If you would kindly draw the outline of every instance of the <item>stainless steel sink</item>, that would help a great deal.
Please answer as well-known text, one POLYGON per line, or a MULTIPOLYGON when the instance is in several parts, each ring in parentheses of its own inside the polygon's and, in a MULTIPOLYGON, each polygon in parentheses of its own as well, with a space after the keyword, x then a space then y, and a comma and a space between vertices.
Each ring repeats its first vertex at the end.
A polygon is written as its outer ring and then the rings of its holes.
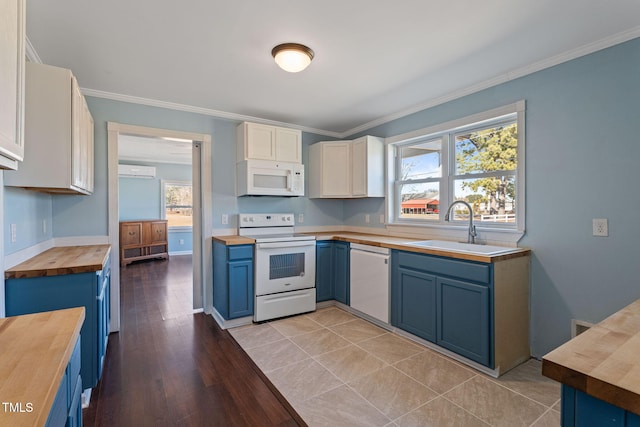
POLYGON ((512 252, 519 248, 510 248, 498 246, 475 244, 449 241, 433 240, 425 240, 423 241, 409 242, 407 245, 425 248, 430 248, 451 251, 482 255, 495 255, 512 252))

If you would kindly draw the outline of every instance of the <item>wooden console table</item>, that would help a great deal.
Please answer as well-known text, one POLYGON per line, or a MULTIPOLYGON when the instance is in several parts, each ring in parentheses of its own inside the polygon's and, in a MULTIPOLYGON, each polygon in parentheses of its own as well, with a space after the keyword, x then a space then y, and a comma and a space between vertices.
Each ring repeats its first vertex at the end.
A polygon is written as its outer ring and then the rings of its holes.
POLYGON ((125 266, 134 261, 153 258, 157 258, 168 259, 168 251, 167 220, 140 220, 136 221, 126 221, 120 222, 120 259, 121 265, 125 266))

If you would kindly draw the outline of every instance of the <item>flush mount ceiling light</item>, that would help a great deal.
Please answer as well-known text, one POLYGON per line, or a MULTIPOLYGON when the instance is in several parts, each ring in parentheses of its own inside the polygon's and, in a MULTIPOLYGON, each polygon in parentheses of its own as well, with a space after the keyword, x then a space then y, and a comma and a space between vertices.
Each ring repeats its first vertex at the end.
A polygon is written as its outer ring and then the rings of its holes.
POLYGON ((274 58, 276 63, 285 71, 294 73, 304 70, 311 62, 314 56, 314 52, 308 47, 301 44, 293 43, 285 43, 274 47, 272 50, 272 55, 274 58))

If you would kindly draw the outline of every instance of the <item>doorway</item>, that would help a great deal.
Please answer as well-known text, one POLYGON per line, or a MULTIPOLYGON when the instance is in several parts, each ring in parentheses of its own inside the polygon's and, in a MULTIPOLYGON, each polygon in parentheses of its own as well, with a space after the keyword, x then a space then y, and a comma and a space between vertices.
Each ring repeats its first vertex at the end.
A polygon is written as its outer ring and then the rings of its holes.
MULTIPOLYGON (((109 241, 112 247, 111 266, 112 264, 111 289, 112 312, 111 327, 112 331, 118 331, 120 327, 119 222, 120 216, 118 164, 119 160, 119 145, 123 139, 128 142, 130 138, 142 138, 166 141, 183 142, 190 141, 191 157, 192 212, 192 254, 193 286, 192 305, 194 311, 209 311, 205 302, 210 299, 205 284, 209 282, 212 274, 210 262, 204 262, 211 257, 210 243, 202 224, 211 224, 211 139, 209 135, 127 125, 109 122, 108 127, 109 223, 109 241)), ((154 146, 153 151, 159 151, 159 146, 154 146)), ((179 154, 173 154, 175 159, 179 154)))

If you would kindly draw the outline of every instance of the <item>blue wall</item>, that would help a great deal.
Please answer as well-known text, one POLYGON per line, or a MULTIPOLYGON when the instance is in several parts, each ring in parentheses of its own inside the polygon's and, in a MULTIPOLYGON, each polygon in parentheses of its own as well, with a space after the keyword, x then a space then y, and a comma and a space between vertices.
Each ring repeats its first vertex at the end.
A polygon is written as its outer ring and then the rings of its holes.
MULTIPOLYGON (((145 178, 137 178, 119 177, 119 221, 150 219, 158 219, 162 217, 162 207, 161 192, 162 180, 191 182, 192 176, 192 165, 186 165, 144 162, 122 161, 123 164, 132 164, 156 167, 156 177, 151 179, 145 178)), ((176 252, 191 252, 193 248, 192 230, 175 230, 170 228, 168 238, 170 254, 176 252), (183 243, 179 244, 181 239, 183 243)))
MULTIPOLYGON (((597 322, 640 297, 640 265, 636 259, 639 253, 640 229, 638 225, 639 199, 636 173, 640 159, 640 144, 637 137, 640 114, 640 38, 408 116, 363 132, 382 137, 392 136, 466 116, 525 99, 526 103, 526 233, 519 245, 533 249, 531 280, 531 312, 532 350, 534 355, 541 356, 570 338, 571 318, 597 322), (592 237, 592 218, 609 218, 609 237, 592 237)), ((361 201, 346 201, 345 220, 353 225, 365 225, 363 216, 357 214, 363 205, 361 201)), ((374 211, 376 204, 365 202, 365 207, 374 211)))
POLYGON ((6 255, 19 251, 52 238, 53 233, 52 206, 52 195, 11 187, 5 187, 4 192, 4 251, 6 255), (11 224, 16 224, 16 242, 11 242, 11 224), (46 221, 46 232, 43 231, 43 221, 46 221))
MULTIPOLYGON (((597 322, 640 296, 640 265, 636 260, 640 230, 637 219, 638 204, 635 172, 640 153, 640 145, 636 141, 640 94, 640 38, 408 116, 363 132, 383 138, 455 119, 524 99, 527 103, 526 122, 526 204, 527 210, 526 233, 520 244, 533 249, 531 280, 531 322, 533 354, 540 357, 569 338, 571 318, 597 322), (591 219, 609 218, 610 237, 592 237, 591 219)), ((213 222, 208 229, 237 228, 235 212, 287 211, 305 214, 305 225, 338 225, 365 226, 364 213, 371 213, 371 226, 378 226, 377 221, 384 208, 382 200, 310 200, 306 198, 234 197, 235 122, 196 114, 88 97, 89 107, 95 120, 96 190, 93 196, 44 196, 6 188, 5 201, 5 234, 12 222, 33 231, 18 236, 22 248, 43 240, 37 236, 37 224, 52 203, 53 236, 107 235, 107 121, 210 134, 213 142, 212 158, 213 222), (230 214, 230 225, 221 225, 221 214, 230 214)), ((304 133, 303 138, 303 162, 308 165, 308 144, 328 138, 304 133)), ((7 254, 15 250, 6 241, 7 254)))

